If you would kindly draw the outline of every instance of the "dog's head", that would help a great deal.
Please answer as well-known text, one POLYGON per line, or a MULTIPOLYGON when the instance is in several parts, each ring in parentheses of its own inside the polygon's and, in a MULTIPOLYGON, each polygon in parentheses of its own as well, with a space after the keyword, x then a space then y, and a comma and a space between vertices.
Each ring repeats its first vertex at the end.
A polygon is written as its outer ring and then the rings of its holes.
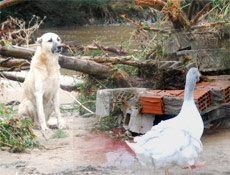
POLYGON ((43 34, 40 38, 37 38, 37 46, 41 48, 43 50, 41 51, 47 52, 51 52, 52 54, 56 54, 61 53, 62 49, 61 40, 59 36, 57 34, 53 33, 47 33, 43 34))

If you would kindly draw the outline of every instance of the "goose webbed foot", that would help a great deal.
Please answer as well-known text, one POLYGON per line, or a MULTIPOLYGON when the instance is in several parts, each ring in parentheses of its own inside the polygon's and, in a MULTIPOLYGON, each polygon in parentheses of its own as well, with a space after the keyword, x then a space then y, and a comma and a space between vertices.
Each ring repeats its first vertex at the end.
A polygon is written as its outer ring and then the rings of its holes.
POLYGON ((182 169, 191 169, 200 168, 206 166, 206 163, 204 162, 202 162, 191 166, 187 166, 182 169))

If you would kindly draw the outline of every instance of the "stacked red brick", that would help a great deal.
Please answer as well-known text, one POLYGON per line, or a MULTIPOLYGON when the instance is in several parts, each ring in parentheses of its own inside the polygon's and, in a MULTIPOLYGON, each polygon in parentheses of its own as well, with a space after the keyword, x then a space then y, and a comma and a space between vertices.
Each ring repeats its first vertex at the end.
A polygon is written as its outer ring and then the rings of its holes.
MULTIPOLYGON (((210 81, 211 82, 204 82, 198 83, 195 90, 194 91, 194 99, 201 113, 203 113, 208 110, 208 108, 212 106, 216 106, 217 107, 225 104, 230 102, 230 76, 215 76, 209 77, 210 81)), ((140 97, 140 99, 142 107, 142 113, 161 114, 159 115, 166 114, 177 114, 179 111, 183 102, 184 92, 184 90, 151 90, 149 91, 145 91, 140 97)))

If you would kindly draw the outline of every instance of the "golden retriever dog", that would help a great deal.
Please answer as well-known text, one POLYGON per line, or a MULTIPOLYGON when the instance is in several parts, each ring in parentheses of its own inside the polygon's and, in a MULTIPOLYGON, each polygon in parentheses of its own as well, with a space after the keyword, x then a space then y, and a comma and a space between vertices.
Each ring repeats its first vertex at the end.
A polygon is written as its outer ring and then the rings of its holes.
POLYGON ((35 54, 32 59, 29 72, 24 82, 22 102, 19 106, 19 117, 25 117, 30 118, 36 125, 40 126, 43 131, 49 129, 46 125, 53 125, 55 120, 58 128, 65 128, 65 123, 61 115, 59 107, 59 101, 60 79, 60 75, 58 59, 59 57, 59 53, 62 51, 61 40, 59 36, 53 33, 46 33, 37 39, 37 48, 35 54))

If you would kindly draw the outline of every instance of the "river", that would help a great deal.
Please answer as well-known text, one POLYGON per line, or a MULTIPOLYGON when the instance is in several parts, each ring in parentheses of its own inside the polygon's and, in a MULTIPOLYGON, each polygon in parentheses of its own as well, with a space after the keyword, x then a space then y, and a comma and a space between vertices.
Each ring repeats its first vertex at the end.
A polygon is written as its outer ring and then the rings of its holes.
POLYGON ((86 44, 91 44, 96 41, 103 45, 110 46, 119 46, 127 44, 131 36, 131 35, 135 28, 134 26, 126 25, 117 25, 119 26, 113 25, 115 26, 91 26, 73 27, 53 28, 44 29, 40 29, 37 34, 39 36, 47 32, 52 32, 58 34, 61 38, 64 43, 70 43, 88 45, 86 44))

